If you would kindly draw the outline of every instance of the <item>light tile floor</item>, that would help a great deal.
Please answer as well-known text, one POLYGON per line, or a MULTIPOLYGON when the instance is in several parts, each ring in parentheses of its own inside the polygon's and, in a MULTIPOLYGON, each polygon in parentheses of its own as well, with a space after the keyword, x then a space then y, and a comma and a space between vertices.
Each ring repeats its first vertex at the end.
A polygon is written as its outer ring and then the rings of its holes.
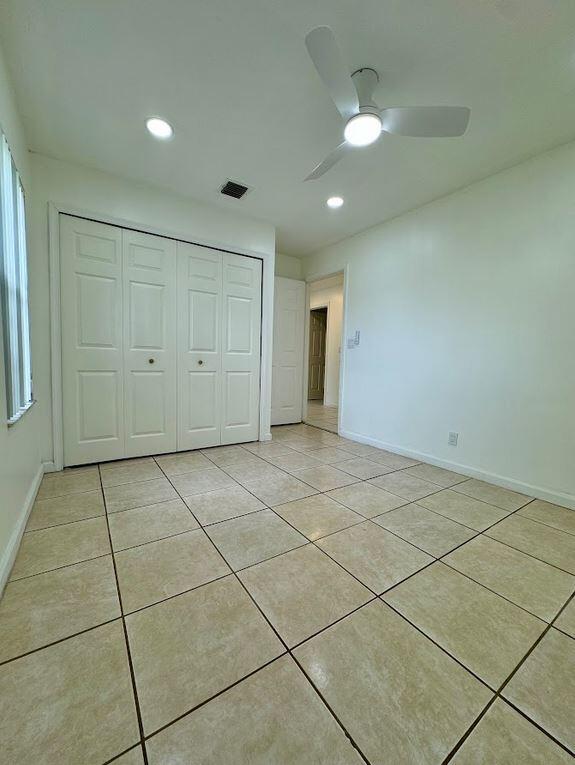
POLYGON ((335 433, 338 433, 338 407, 324 405, 323 401, 309 400, 307 403, 307 414, 305 422, 310 425, 335 433))
POLYGON ((70 469, 44 477, 12 574, 0 604, 0 760, 11 765, 147 765, 187 764, 218 765, 505 764, 572 763, 575 738, 575 511, 348 440, 304 424, 274 429, 272 441, 70 469))

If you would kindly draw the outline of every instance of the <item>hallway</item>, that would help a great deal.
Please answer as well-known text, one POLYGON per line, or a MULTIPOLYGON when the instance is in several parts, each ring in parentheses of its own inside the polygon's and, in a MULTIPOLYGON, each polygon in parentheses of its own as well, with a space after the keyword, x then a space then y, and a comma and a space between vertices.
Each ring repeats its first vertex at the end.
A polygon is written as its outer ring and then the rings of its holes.
POLYGON ((304 420, 306 424, 338 434, 338 406, 325 406, 322 401, 308 400, 307 415, 304 420))

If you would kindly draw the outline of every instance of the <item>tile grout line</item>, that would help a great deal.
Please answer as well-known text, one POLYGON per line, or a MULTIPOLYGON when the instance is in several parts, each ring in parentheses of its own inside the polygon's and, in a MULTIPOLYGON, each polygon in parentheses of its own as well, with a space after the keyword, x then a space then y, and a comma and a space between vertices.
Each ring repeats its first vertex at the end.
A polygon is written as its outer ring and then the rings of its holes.
POLYGON ((98 472, 104 504, 106 512, 106 524, 109 543, 112 555, 112 560, 117 591, 121 614, 121 619, 125 646, 132 688, 134 702, 139 732, 144 765, 148 765, 148 759, 145 745, 144 732, 141 710, 137 690, 136 680, 125 618, 121 591, 113 548, 112 539, 109 523, 106 497, 102 483, 100 467, 98 465, 98 472))
MULTIPOLYGON (((225 557, 206 532, 204 532, 216 551, 222 558, 226 564, 230 569, 232 574, 240 585, 264 620, 269 626, 292 659, 299 665, 287 644, 261 608, 253 596, 237 574, 232 568, 225 557)), ((371 765, 363 753, 343 724, 326 703, 315 687, 312 682, 311 686, 323 702, 336 721, 344 734, 349 740, 367 765, 371 765)), ((197 522, 197 519, 190 508, 189 510, 197 522)), ((222 694, 228 688, 221 690, 222 694)), ((272 661, 276 660, 280 657, 276 657, 272 661)), ((189 711, 182 716, 191 713, 189 711)), ((238 683, 245 679, 241 678, 238 683)), ((304 672, 304 676, 307 677, 304 672)))
MULTIPOLYGON (((574 757, 575 754, 569 748, 517 706, 509 699, 503 695, 505 689, 515 675, 553 627, 553 622, 548 624, 541 634, 528 650, 519 662, 497 689, 493 698, 488 706, 498 699, 512 707, 517 712, 563 749, 574 757)), ((478 720, 476 720, 447 756, 441 765, 446 765, 461 747, 477 724, 478 720)), ((575 600, 575 593, 573 593, 559 611, 554 620, 555 621, 567 607, 571 601, 575 600)), ((480 716, 481 718, 488 709, 486 708, 480 716)))

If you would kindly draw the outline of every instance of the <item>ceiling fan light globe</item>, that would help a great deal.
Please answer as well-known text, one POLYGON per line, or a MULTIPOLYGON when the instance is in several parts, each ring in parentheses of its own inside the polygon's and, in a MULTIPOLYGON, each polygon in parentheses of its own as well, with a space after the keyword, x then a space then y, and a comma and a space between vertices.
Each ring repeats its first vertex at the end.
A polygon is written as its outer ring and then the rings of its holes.
POLYGON ((367 146, 374 142, 379 138, 382 128, 382 122, 378 115, 371 112, 363 112, 353 116, 347 123, 344 130, 344 136, 347 142, 354 146, 367 146))

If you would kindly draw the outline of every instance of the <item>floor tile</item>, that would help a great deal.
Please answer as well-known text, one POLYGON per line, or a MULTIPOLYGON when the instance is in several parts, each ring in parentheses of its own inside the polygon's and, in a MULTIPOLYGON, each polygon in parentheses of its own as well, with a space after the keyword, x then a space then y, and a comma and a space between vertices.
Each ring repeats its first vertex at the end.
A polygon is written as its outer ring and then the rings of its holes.
POLYGON ((162 478, 163 474, 154 460, 126 460, 125 464, 102 470, 101 475, 102 486, 109 487, 135 482, 162 478))
POLYGON ((346 460, 342 462, 335 463, 333 467, 348 473, 361 479, 368 479, 385 474, 394 470, 393 468, 372 461, 366 458, 355 458, 357 459, 346 460))
POLYGON ((357 481, 357 479, 349 474, 339 470, 330 465, 320 465, 320 466, 297 471, 294 475, 301 480, 319 490, 323 492, 348 485, 357 481))
POLYGON ((265 508, 264 504, 241 486, 237 485, 231 487, 200 494, 185 498, 185 502, 199 522, 203 525, 215 523, 247 514, 265 508))
POLYGON ((346 451, 359 457, 365 457, 369 458, 372 456, 377 457, 381 455, 381 450, 369 445, 347 440, 345 444, 342 448, 346 451))
POLYGON ((471 479, 459 484, 454 490, 480 500, 501 508, 510 512, 514 511, 526 504, 531 498, 525 495, 497 486, 475 479, 471 479))
POLYGON ((295 435, 292 433, 287 437, 282 438, 281 443, 290 446, 294 449, 300 451, 306 451, 316 449, 318 443, 323 442, 316 439, 311 439, 295 435))
POLYGON ((150 739, 147 743, 149 765, 163 765, 167 763, 230 763, 256 765, 362 765, 363 761, 327 709, 291 658, 282 657, 150 739))
POLYGON ((307 545, 254 566, 239 573, 240 578, 273 626, 290 648, 296 645, 373 598, 372 593, 314 546, 307 545))
POLYGON ((374 592, 380 594, 433 561, 433 558, 424 553, 380 527, 368 521, 333 534, 317 541, 317 545, 374 592))
POLYGON ((119 620, 89 631, 11 662, 0 667, 0 736, 3 760, 11 765, 30 765, 35 762, 44 765, 62 765, 66 763, 102 763, 140 741, 123 630, 119 620))
POLYGON ((308 540, 270 510, 264 510, 207 527, 206 531, 234 571, 254 564, 307 543, 308 540))
POLYGON ((126 550, 116 554, 115 558, 122 602, 125 612, 130 612, 206 583, 229 573, 229 569, 202 530, 196 530, 126 550))
POLYGON ((180 499, 169 501, 112 514, 108 517, 113 549, 117 551, 154 541, 198 528, 198 524, 186 506, 180 499))
POLYGON ((383 596, 385 600, 425 633, 496 690, 522 659, 544 630, 546 626, 544 622, 532 616, 523 610, 441 563, 437 562, 404 582, 383 596))
POLYGON ((418 460, 413 459, 384 450, 378 450, 378 454, 371 454, 369 458, 374 461, 383 463, 394 470, 400 470, 420 464, 418 460))
POLYGON ((491 537, 575 575, 575 540, 573 536, 558 530, 517 515, 513 515, 490 529, 485 533, 491 537))
POLYGON ((311 455, 314 453, 304 452, 298 452, 292 450, 290 454, 283 454, 276 457, 269 457, 269 462, 285 471, 290 472, 312 467, 317 467, 323 463, 311 455))
POLYGON ((406 501, 399 497, 368 483, 358 483, 347 487, 328 492, 328 496, 367 518, 370 518, 398 507, 406 503, 406 501))
POLYGON ((104 515, 105 511, 102 493, 99 488, 98 490, 35 501, 34 505, 26 527, 26 531, 36 530, 104 515))
POLYGON ((483 502, 447 489, 418 500, 418 504, 441 515, 477 531, 483 531, 507 516, 506 511, 483 502))
POLYGON ((121 485, 104 489, 105 500, 108 513, 112 513, 179 498, 177 493, 166 477, 153 480, 121 485))
POLYGON ((126 623, 145 733, 149 734, 201 703, 265 664, 283 652, 283 646, 235 577, 230 576, 126 617, 126 623))
POLYGON ((284 476, 252 482, 247 486, 248 490, 262 501, 265 505, 270 506, 277 505, 316 494, 317 490, 299 480, 292 476, 284 476))
POLYGON ((144 765, 144 761, 141 746, 138 746, 113 761, 112 765, 144 765))
POLYGON ((405 469, 407 474, 435 483, 445 488, 447 488, 467 480, 467 477, 446 469, 423 463, 405 469))
POLYGON ((377 478, 372 481, 373 484, 390 492, 406 499, 412 502, 429 495, 440 491, 441 487, 438 485, 407 474, 403 469, 377 478))
POLYGON ((242 447, 255 455, 267 460, 271 457, 276 457, 283 454, 289 454, 294 451, 291 447, 273 442, 256 442, 254 443, 246 444, 242 447))
POLYGON ((10 659, 121 616, 112 557, 110 555, 17 581, 8 583, 0 604, 0 662, 10 659))
POLYGON ((224 466, 226 473, 239 483, 244 486, 255 481, 267 479, 275 477, 280 477, 284 475, 283 471, 266 461, 253 457, 253 461, 224 466))
POLYGON ((484 765, 488 763, 506 765, 520 764, 525 765, 567 765, 573 761, 570 755, 502 700, 497 699, 466 740, 450 762, 454 765, 484 765))
POLYGON ((354 455, 349 452, 345 451, 341 448, 331 447, 322 447, 315 450, 306 452, 308 454, 319 461, 324 464, 331 464, 351 459, 354 455))
POLYGON ((575 598, 566 607, 556 620, 554 626, 566 633, 575 639, 575 598))
POLYGON ((547 622, 551 622, 575 590, 575 577, 510 547, 485 536, 479 536, 444 558, 444 562, 449 565, 547 622))
POLYGON ((540 500, 535 500, 521 509, 518 514, 568 533, 575 534, 575 510, 540 500))
POLYGON ((312 541, 347 527, 365 520, 362 516, 336 502, 325 495, 320 494, 274 507, 276 513, 312 541))
POLYGON ((48 473, 44 475, 36 498, 40 500, 74 493, 81 493, 100 489, 100 478, 97 469, 91 469, 78 472, 66 472, 48 473))
POLYGON ((25 533, 12 571, 10 579, 14 580, 101 556, 111 552, 106 522, 105 518, 94 518, 73 523, 25 533))
POLYGON ((476 532, 468 528, 415 504, 409 504, 371 519, 376 523, 433 556, 440 557, 472 538, 476 532))
POLYGON ((213 463, 219 466, 224 466, 249 462, 254 459, 254 455, 239 445, 228 445, 202 450, 202 453, 213 463))
POLYGON ((503 696, 508 699, 533 720, 547 731, 571 751, 575 751, 575 640, 551 628, 536 647, 503 690, 503 696))
POLYGON ((367 605, 295 650, 295 656, 372 765, 387 765, 403 763, 425 763, 439 765, 488 702, 491 695, 487 688, 379 600, 367 605))
POLYGON ((214 466, 213 468, 205 470, 197 470, 193 472, 171 477, 172 484, 180 495, 185 497, 231 486, 237 486, 237 483, 222 470, 214 466))
POLYGON ((156 457, 156 461, 161 469, 168 477, 188 473, 197 470, 213 468, 213 464, 209 459, 199 452, 195 451, 179 453, 156 457))

